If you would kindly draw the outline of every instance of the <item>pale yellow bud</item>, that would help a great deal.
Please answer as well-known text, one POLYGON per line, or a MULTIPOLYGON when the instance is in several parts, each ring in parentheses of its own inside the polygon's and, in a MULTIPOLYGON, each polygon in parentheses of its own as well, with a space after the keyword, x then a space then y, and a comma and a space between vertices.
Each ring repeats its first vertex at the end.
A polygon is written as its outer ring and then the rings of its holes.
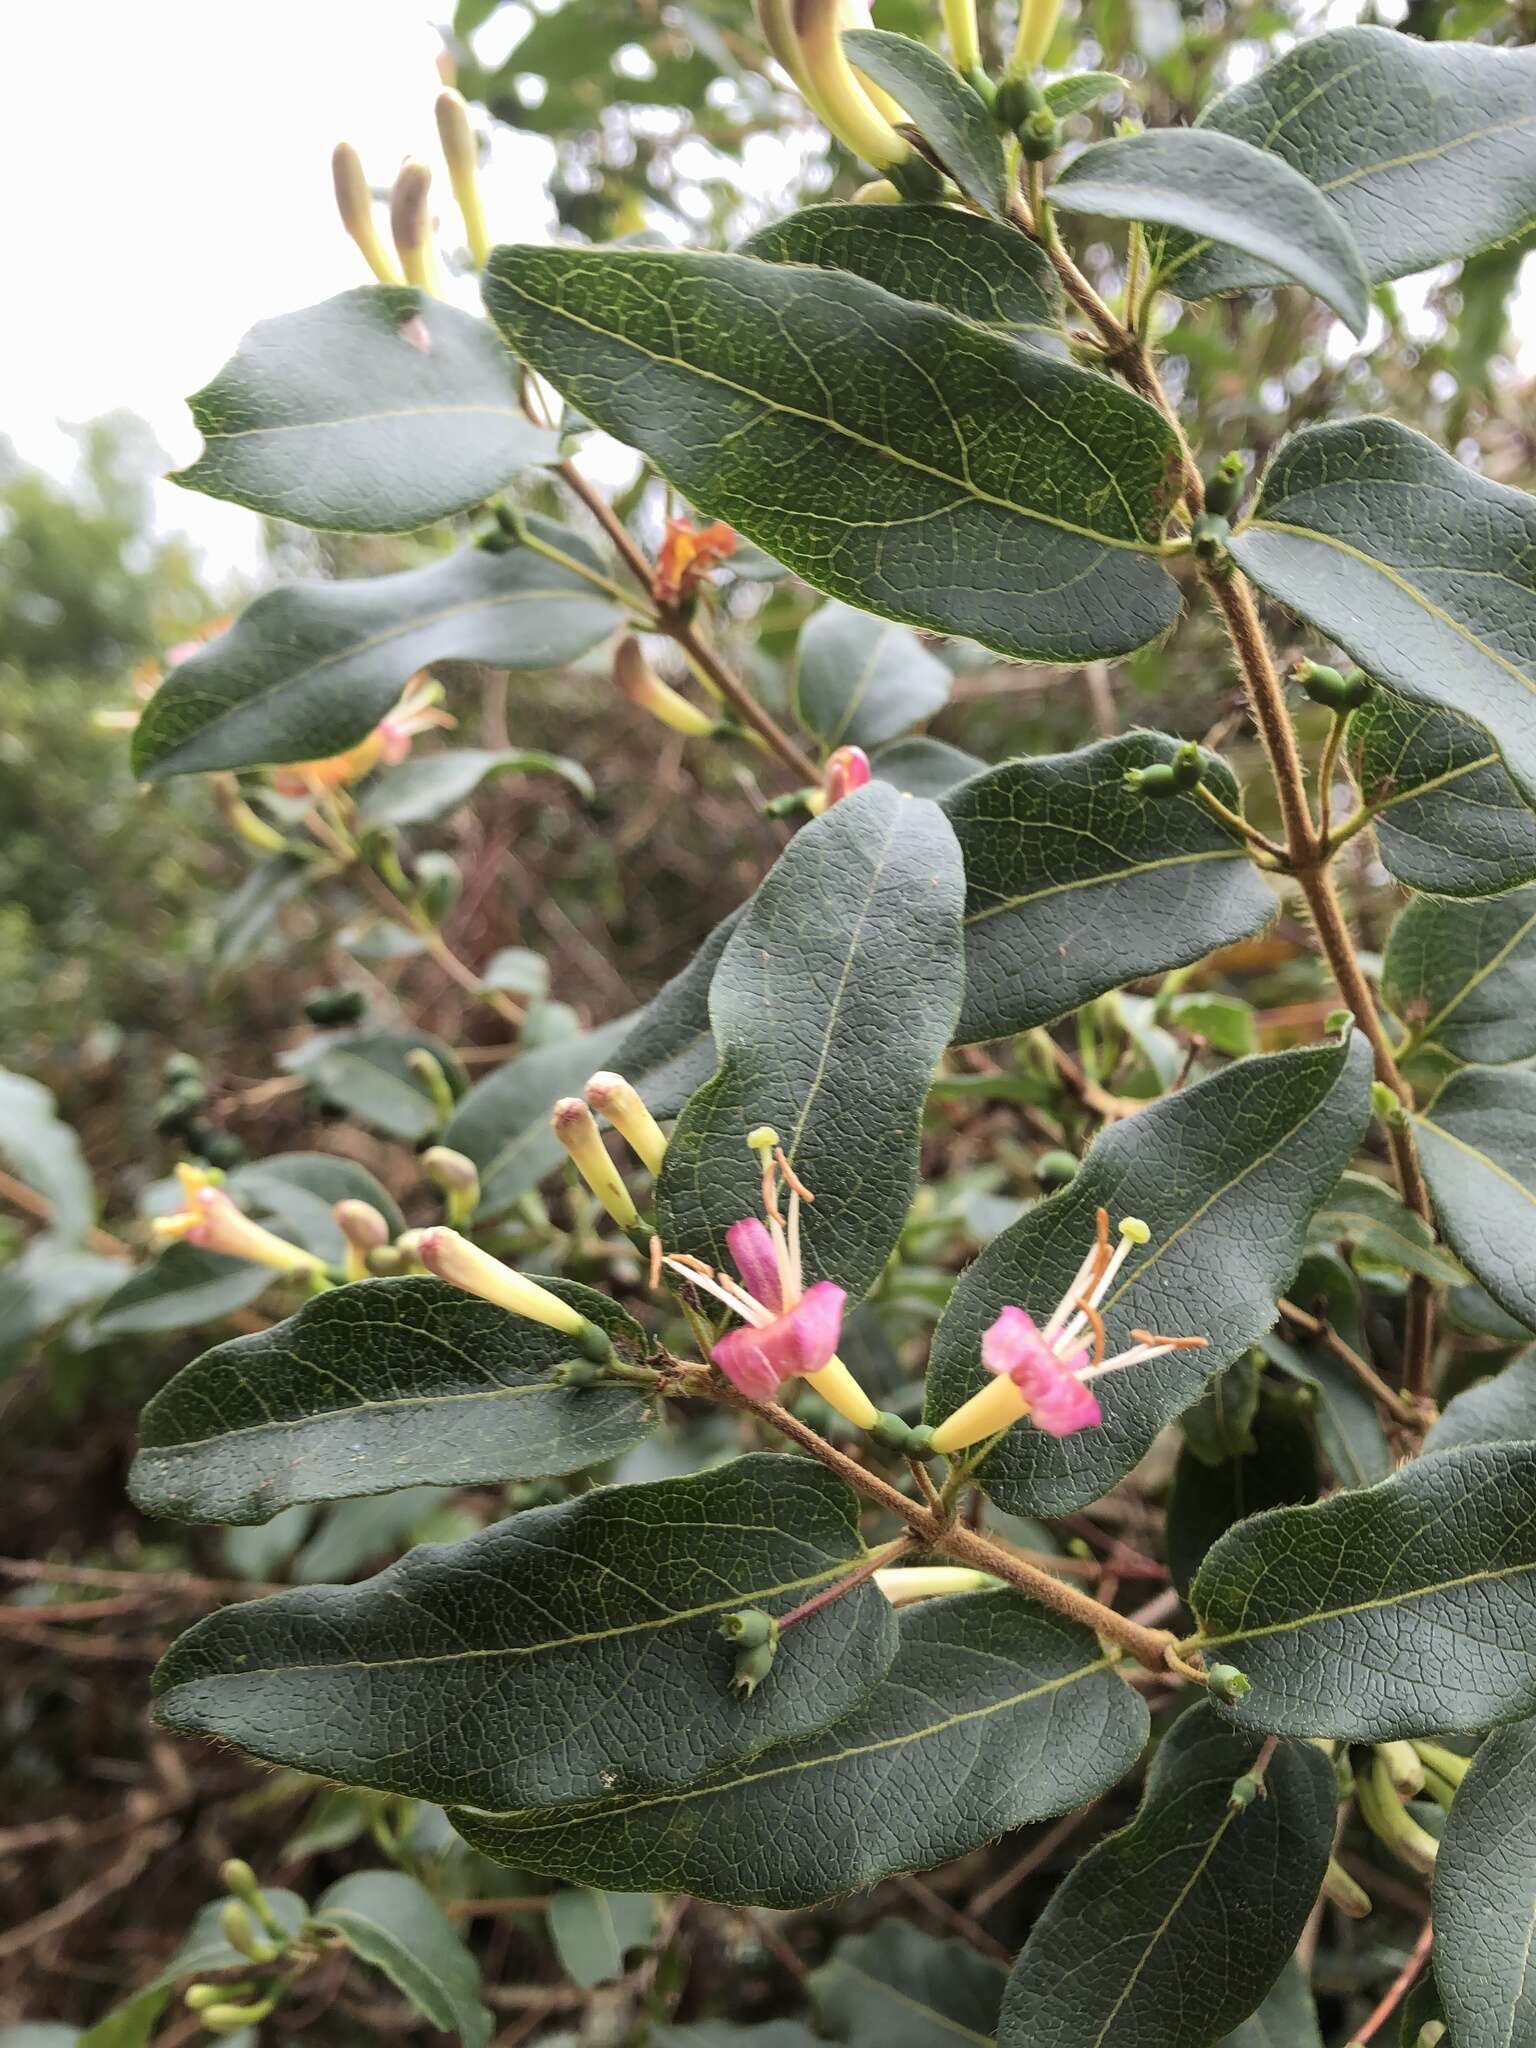
POLYGON ((575 1308, 535 1282, 491 1256, 453 1230, 439 1226, 420 1232, 416 1252, 426 1269, 440 1279, 523 1318, 582 1339, 592 1327, 575 1308))
POLYGON ((478 177, 478 147, 464 99, 456 90, 448 89, 439 94, 435 107, 438 132, 454 195, 462 216, 472 264, 482 270, 488 258, 491 246, 483 212, 478 177))
POLYGON ((434 296, 441 296, 441 283, 428 201, 431 181, 430 167, 418 160, 407 159, 398 173, 391 195, 390 214, 394 243, 407 281, 434 296))
POLYGON ((627 1231, 639 1224, 638 1210, 606 1149, 590 1108, 580 1099, 567 1097, 556 1103, 550 1120, 554 1134, 571 1159, 581 1177, 614 1222, 627 1231))
POLYGON ((634 1087, 620 1075, 606 1071, 591 1075, 584 1092, 588 1105, 616 1129, 652 1174, 660 1172, 667 1146, 666 1137, 634 1087))
POLYGON ((359 1281, 369 1276, 368 1253, 387 1246, 391 1243, 390 1226, 382 1214, 371 1203, 356 1199, 345 1199, 334 1204, 333 1216, 347 1243, 345 1270, 347 1281, 359 1281))
POLYGON ((981 52, 978 31, 975 0, 943 0, 944 19, 953 62, 960 72, 966 73, 981 69, 981 52))
POLYGON ((375 223, 373 197, 357 152, 348 142, 337 143, 332 158, 333 183, 338 211, 346 232, 355 242, 377 279, 382 283, 399 285, 403 280, 400 270, 380 239, 375 223))
POLYGON ((615 650, 614 679, 616 686, 629 700, 672 729, 688 736, 701 737, 715 732, 716 720, 710 713, 691 703, 656 674, 649 664, 637 639, 632 635, 626 635, 615 650))

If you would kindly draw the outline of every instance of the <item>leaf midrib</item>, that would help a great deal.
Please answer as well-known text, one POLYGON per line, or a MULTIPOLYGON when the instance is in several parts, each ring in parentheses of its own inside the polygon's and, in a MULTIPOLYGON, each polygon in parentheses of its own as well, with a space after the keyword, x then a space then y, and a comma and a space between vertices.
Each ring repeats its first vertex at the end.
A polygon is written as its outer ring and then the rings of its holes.
POLYGON ((1121 883, 1141 875, 1212 860, 1231 861, 1243 859, 1241 851, 1234 841, 1231 846, 1169 856, 1160 859, 1144 861, 1066 882, 1054 883, 1030 893, 1012 897, 965 916, 962 923, 968 928, 1015 909, 1056 896, 1102 885, 1121 883))
MULTIPOLYGON (((1536 1559, 1514 1565, 1495 1567, 1395 1593, 1384 1594, 1335 1608, 1212 1636, 1201 1632, 1196 1640, 1201 1648, 1251 1641, 1278 1634, 1293 1632, 1330 1621, 1404 1605, 1442 1593, 1470 1586, 1495 1583, 1526 1573, 1536 1572, 1536 1559)), ((1245 1598, 1253 1597, 1251 1587, 1245 1598)))

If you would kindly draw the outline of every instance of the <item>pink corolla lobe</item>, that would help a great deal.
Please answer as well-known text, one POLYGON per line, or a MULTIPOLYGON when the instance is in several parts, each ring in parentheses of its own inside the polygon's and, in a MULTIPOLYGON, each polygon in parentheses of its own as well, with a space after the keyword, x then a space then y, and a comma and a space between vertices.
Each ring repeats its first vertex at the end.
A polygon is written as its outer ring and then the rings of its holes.
POLYGON ((1074 1375, 1088 1363, 1088 1351, 1080 1348, 1065 1360, 1059 1358, 1026 1310, 1006 1305, 982 1338, 982 1362, 993 1375, 1010 1378, 1029 1405, 1032 1421, 1048 1434, 1060 1438, 1103 1423, 1102 1409, 1093 1392, 1074 1375))
MULTIPOLYGON (((785 1379, 820 1372, 835 1356, 840 1337, 845 1291, 835 1283, 824 1281, 813 1284, 789 1309, 764 1325, 746 1324, 725 1334, 712 1348, 710 1357, 737 1389, 751 1399, 771 1400, 785 1379)), ((742 1264, 733 1244, 732 1255, 742 1264)))

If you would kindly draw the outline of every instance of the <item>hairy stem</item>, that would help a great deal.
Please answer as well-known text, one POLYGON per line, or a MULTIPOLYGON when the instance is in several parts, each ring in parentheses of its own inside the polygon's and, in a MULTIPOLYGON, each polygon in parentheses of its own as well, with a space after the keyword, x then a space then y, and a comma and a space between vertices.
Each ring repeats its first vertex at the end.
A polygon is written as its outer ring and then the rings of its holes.
MULTIPOLYGON (((815 785, 822 779, 816 763, 777 724, 714 651, 692 622, 658 607, 656 629, 672 638, 742 721, 800 781, 815 785)), ((654 570, 602 494, 594 488, 571 461, 561 463, 558 474, 596 520, 647 595, 652 593, 654 570)))

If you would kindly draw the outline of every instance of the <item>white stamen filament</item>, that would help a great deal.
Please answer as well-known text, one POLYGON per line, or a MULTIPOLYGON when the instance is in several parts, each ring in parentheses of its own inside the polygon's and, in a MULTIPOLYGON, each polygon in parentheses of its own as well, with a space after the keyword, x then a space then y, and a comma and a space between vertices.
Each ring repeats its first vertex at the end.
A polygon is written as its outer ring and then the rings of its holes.
POLYGON ((1087 1382, 1102 1376, 1169 1353, 1179 1347, 1169 1344, 1144 1344, 1136 1346, 1112 1359, 1078 1369, 1073 1376, 1080 1382, 1087 1382))
MULTIPOLYGON (((1088 1328, 1089 1319, 1078 1310, 1072 1312, 1064 1327, 1057 1320, 1078 1296, 1078 1286, 1091 1268, 1094 1255, 1090 1254, 1075 1285, 1051 1319, 1044 1334, 1065 1362, 1064 1353, 1069 1353, 1088 1328)), ((1099 1279, 1092 1285, 1085 1298, 1093 1308, 1098 1309, 1121 1267, 1135 1246, 1133 1239, 1123 1236, 1099 1279)))
POLYGON ((789 1285, 792 1293, 786 1291, 786 1299, 798 1299, 803 1292, 802 1263, 800 1237, 800 1196, 792 1190, 789 1201, 788 1212, 789 1285))
POLYGON ((712 1275, 707 1268, 675 1255, 666 1255, 661 1262, 687 1282, 714 1297, 732 1312, 754 1327, 765 1327, 776 1319, 774 1313, 738 1287, 723 1274, 712 1275))
POLYGON ((1046 1342, 1050 1343, 1059 1336, 1094 1269, 1098 1256, 1098 1247, 1096 1243, 1086 1255, 1072 1281, 1041 1333, 1046 1342))

